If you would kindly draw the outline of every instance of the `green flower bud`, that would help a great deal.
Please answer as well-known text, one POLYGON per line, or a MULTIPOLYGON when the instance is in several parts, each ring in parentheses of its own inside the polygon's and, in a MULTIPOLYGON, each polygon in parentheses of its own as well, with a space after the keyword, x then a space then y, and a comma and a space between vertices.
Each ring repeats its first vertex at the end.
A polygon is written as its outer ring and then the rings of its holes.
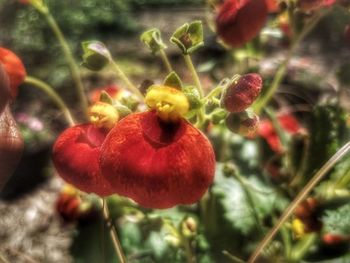
POLYGON ((170 39, 170 42, 177 45, 181 50, 184 54, 188 54, 192 53, 202 46, 204 46, 203 37, 203 29, 202 22, 200 21, 195 21, 189 24, 187 23, 177 29, 174 33, 170 39))
POLYGON ((159 30, 155 28, 153 28, 143 33, 140 38, 141 41, 146 44, 153 54, 157 53, 159 50, 167 48, 167 47, 163 42, 161 38, 161 34, 159 30))
POLYGON ((84 52, 83 57, 83 61, 82 65, 89 69, 93 71, 98 71, 102 69, 107 65, 109 64, 112 59, 111 54, 103 43, 98 41, 88 41, 82 43, 82 47, 84 52))

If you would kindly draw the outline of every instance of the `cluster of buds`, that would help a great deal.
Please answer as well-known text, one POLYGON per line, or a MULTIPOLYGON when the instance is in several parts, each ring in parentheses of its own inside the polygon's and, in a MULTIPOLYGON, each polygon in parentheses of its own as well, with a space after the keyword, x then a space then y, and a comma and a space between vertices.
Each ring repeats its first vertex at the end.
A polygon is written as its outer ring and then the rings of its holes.
POLYGON ((233 132, 246 136, 250 137, 254 135, 259 125, 259 118, 253 111, 250 107, 255 101, 259 95, 261 91, 262 87, 262 79, 259 74, 251 73, 242 76, 234 77, 232 81, 226 88, 222 97, 221 103, 223 108, 229 112, 228 116, 226 118, 226 126, 233 132))

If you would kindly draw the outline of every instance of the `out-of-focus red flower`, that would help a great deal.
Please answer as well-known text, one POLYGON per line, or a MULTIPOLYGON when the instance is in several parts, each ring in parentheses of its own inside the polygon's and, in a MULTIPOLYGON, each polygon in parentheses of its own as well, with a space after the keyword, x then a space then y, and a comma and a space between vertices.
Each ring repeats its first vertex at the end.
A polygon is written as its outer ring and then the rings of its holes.
POLYGON ((108 182, 102 177, 100 172, 99 161, 101 146, 105 138, 107 133, 105 130, 96 128, 91 124, 82 124, 67 129, 59 136, 54 145, 53 150, 53 162, 59 175, 66 181, 82 191, 90 193, 91 192, 103 196, 109 195, 113 193, 108 182))
POLYGON ((18 87, 24 80, 26 76, 26 71, 24 66, 21 60, 20 60, 18 56, 11 51, 7 49, 0 47, 0 62, 4 68, 6 73, 7 73, 9 79, 12 98, 13 100, 17 95, 18 91, 18 87))
POLYGON ((65 221, 70 222, 83 219, 87 219, 93 217, 95 212, 93 205, 89 202, 82 200, 77 189, 72 186, 67 184, 62 189, 56 201, 55 208, 58 213, 65 221))
POLYGON ((14 171, 22 155, 24 145, 22 137, 14 119, 11 113, 8 103, 3 111, 0 115, 0 191, 14 171))
POLYGON ((223 104, 226 110, 230 112, 241 112, 251 106, 256 99, 260 93, 262 88, 262 79, 259 74, 251 73, 242 76, 235 82, 228 87, 223 99, 223 104))
POLYGON ((265 0, 267 5, 268 11, 270 13, 276 13, 280 10, 278 0, 265 0))
POLYGON ((22 4, 29 4, 30 2, 30 0, 20 0, 18 1, 22 4))
POLYGON ((112 86, 101 87, 103 88, 98 88, 94 89, 89 92, 89 99, 91 103, 94 103, 99 101, 101 93, 104 91, 114 99, 119 99, 119 98, 122 93, 121 89, 118 87, 114 85, 110 85, 112 86))
POLYGON ((119 121, 108 135, 101 149, 101 168, 102 174, 111 184, 116 193, 129 197, 144 207, 161 209, 170 207, 180 204, 191 204, 199 200, 206 191, 213 180, 215 169, 215 155, 209 140, 197 129, 184 119, 180 119, 176 122, 163 122, 154 110, 142 113, 132 114, 119 121))
POLYGON ((2 113, 5 107, 9 102, 11 95, 9 85, 9 80, 7 75, 1 63, 0 64, 0 114, 2 113))
POLYGON ((335 0, 299 0, 297 3, 297 5, 301 10, 306 11, 313 11, 324 7, 328 7, 332 5, 337 1, 335 0))
POLYGON ((341 244, 345 242, 349 242, 350 240, 350 236, 348 236, 337 234, 327 233, 322 236, 322 240, 325 244, 330 245, 337 245, 341 244))
MULTIPOLYGON (((283 152, 283 148, 277 133, 271 121, 267 119, 263 120, 261 120, 258 130, 258 135, 259 135, 265 139, 269 145, 271 149, 277 153, 281 153, 283 152)), ((284 115, 279 115, 277 118, 280 125, 283 130, 288 133, 292 135, 303 131, 303 129, 299 122, 293 115, 289 114, 282 114, 284 115)))
POLYGON ((251 40, 257 35, 265 23, 268 15, 268 7, 265 0, 226 0, 219 9, 216 19, 216 27, 218 35, 226 45, 233 47, 238 47, 251 40))

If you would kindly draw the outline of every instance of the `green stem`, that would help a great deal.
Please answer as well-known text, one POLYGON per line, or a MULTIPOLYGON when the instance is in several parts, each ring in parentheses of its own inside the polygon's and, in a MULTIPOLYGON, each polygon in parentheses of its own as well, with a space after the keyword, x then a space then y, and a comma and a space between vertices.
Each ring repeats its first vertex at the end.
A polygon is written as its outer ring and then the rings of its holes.
POLYGON ((69 46, 63 34, 55 20, 48 10, 47 12, 42 12, 48 23, 55 35, 60 44, 61 47, 64 55, 67 61, 69 67, 71 71, 72 77, 75 83, 75 85, 80 101, 82 107, 86 115, 88 111, 88 103, 85 94, 84 89, 79 70, 79 68, 76 63, 74 59, 69 46))
POLYGON ((301 203, 314 188, 324 177, 336 164, 339 160, 343 158, 350 150, 350 142, 347 142, 344 146, 335 153, 321 168, 306 185, 285 210, 275 225, 267 234, 257 247, 253 253, 247 263, 254 263, 258 258, 265 248, 274 237, 279 230, 292 214, 297 206, 301 203))
POLYGON ((313 233, 308 235, 296 245, 293 249, 290 259, 294 262, 299 262, 303 259, 305 255, 309 250, 312 245, 314 245, 314 243, 317 237, 317 235, 313 233))
POLYGON ((47 94, 53 101, 62 112, 63 113, 66 120, 69 125, 72 126, 76 123, 75 122, 71 114, 69 109, 65 103, 61 98, 54 90, 51 86, 44 82, 38 79, 33 77, 27 76, 25 79, 24 83, 30 85, 39 89, 47 94))
POLYGON ((295 40, 291 46, 289 50, 285 60, 279 68, 272 83, 270 87, 264 95, 257 101, 253 107, 256 113, 260 114, 261 110, 269 103, 273 96, 276 91, 280 85, 286 73, 287 68, 290 60, 293 55, 297 49, 299 45, 303 40, 311 31, 317 24, 320 20, 326 13, 320 13, 315 15, 311 21, 306 25, 302 31, 295 40))
MULTIPOLYGON (((201 100, 204 96, 204 94, 200 80, 196 70, 194 66, 191 58, 189 54, 184 54, 183 56, 187 66, 190 71, 194 82, 199 93, 201 100)), ((197 116, 197 120, 196 127, 201 128, 205 120, 205 115, 204 106, 202 106, 198 111, 197 116)))
POLYGON ((105 198, 102 198, 103 215, 109 229, 110 235, 115 249, 120 263, 126 263, 127 261, 124 253, 115 227, 110 217, 110 213, 109 210, 108 205, 105 198))
POLYGON ((118 75, 125 83, 127 87, 130 91, 131 92, 137 96, 141 100, 145 99, 144 98, 142 94, 139 90, 130 80, 126 75, 115 61, 112 61, 112 65, 115 70, 115 71, 118 75))
POLYGON ((228 251, 224 250, 221 252, 233 262, 236 263, 245 263, 245 261, 241 260, 241 259, 229 253, 228 251))
POLYGON ((165 49, 160 49, 159 53, 162 60, 167 69, 167 70, 170 74, 173 70, 173 69, 169 60, 164 50, 165 49))
POLYGON ((193 80, 195 83, 197 89, 199 93, 201 98, 205 97, 204 96, 204 94, 200 80, 196 70, 194 66, 191 58, 189 54, 184 54, 183 56, 187 66, 191 73, 193 80))
POLYGON ((289 259, 291 252, 291 240, 290 235, 288 229, 284 226, 282 227, 281 228, 281 235, 284 247, 284 250, 285 258, 289 259))

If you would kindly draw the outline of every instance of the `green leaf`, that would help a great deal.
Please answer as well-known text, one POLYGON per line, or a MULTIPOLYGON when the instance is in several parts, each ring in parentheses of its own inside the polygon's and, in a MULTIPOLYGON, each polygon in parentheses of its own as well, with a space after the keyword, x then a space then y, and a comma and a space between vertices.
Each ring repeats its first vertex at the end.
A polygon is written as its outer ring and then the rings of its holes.
POLYGON ((163 43, 159 29, 155 28, 146 31, 141 35, 140 40, 145 44, 146 44, 153 54, 157 53, 159 50, 167 48, 167 46, 163 43))
POLYGON ((341 206, 340 208, 331 210, 327 210, 322 218, 322 221, 324 225, 324 230, 333 234, 348 235, 350 235, 350 204, 346 204, 348 205, 341 206))
MULTIPOLYGON (((215 183, 212 190, 214 194, 220 196, 219 200, 225 209, 224 216, 233 226, 243 234, 246 235, 252 234, 256 229, 256 222, 254 218, 244 190, 239 182, 234 177, 224 177, 220 167, 217 171, 215 178, 215 183)), ((273 188, 263 183, 261 180, 254 176, 251 176, 245 179, 250 188, 251 195, 255 204, 255 209, 261 219, 270 217, 274 212, 283 210, 287 204, 287 200, 275 192, 273 188)))
POLYGON ((111 96, 105 91, 102 91, 100 95, 99 101, 112 105, 113 104, 113 100, 111 96))
POLYGON ((170 39, 170 42, 178 46, 184 55, 185 54, 190 54, 192 53, 201 47, 204 46, 203 28, 202 23, 201 21, 195 21, 189 24, 187 23, 183 25, 177 29, 176 30, 170 39))
POLYGON ((178 90, 182 90, 182 86, 183 88, 182 82, 179 76, 173 71, 174 72, 172 72, 166 76, 166 77, 163 84, 166 86, 178 89, 178 90))

